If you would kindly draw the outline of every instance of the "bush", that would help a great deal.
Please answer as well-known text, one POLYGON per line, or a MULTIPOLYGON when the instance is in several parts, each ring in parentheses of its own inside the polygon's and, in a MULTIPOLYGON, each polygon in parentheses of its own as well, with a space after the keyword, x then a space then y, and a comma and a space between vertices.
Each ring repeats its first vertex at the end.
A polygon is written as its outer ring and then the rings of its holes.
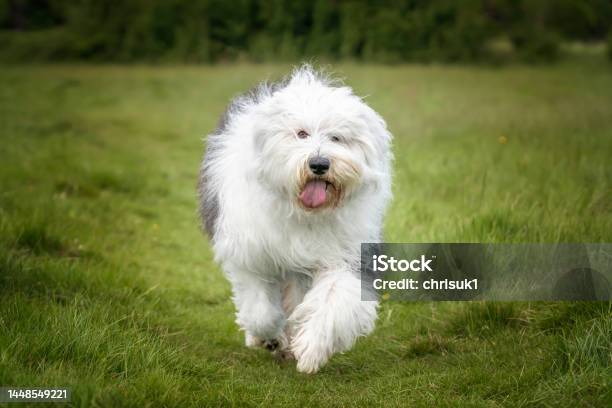
POLYGON ((527 1, 501 0, 486 2, 475 0, 456 2, 449 0, 383 0, 309 1, 275 0, 264 2, 253 0, 239 0, 232 2, 220 0, 127 0, 119 2, 108 0, 22 0, 18 1, 0 0, 0 34, 4 40, 0 46, 0 54, 4 59, 31 60, 157 61, 161 60, 209 62, 247 57, 257 61, 274 60, 291 60, 314 57, 330 59, 344 58, 388 62, 415 61, 478 61, 492 58, 485 47, 494 38, 510 38, 518 57, 526 62, 551 61, 557 58, 560 38, 605 39, 606 16, 612 16, 612 6, 601 0, 562 0, 558 8, 554 0, 527 1))
POLYGON ((515 32, 511 39, 516 51, 518 58, 523 61, 530 62, 551 62, 555 60, 559 57, 559 40, 557 36, 549 32, 542 30, 529 30, 527 27, 515 32))
POLYGON ((73 58, 78 53, 74 47, 77 43, 70 39, 70 35, 65 28, 54 28, 52 29, 21 32, 17 33, 13 32, 0 32, 0 43, 2 46, 0 49, 0 58, 5 61, 44 61, 63 60, 69 58, 73 58))

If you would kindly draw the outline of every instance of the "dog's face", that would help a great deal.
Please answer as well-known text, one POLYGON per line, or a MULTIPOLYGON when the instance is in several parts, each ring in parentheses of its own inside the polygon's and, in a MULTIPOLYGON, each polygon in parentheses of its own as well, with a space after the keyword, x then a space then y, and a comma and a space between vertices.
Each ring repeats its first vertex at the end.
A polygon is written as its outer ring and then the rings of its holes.
POLYGON ((305 73, 303 76, 294 76, 286 87, 274 93, 258 110, 255 128, 255 142, 257 175, 264 184, 299 208, 309 212, 335 209, 350 200, 368 187, 375 187, 380 178, 386 173, 390 157, 389 148, 390 136, 382 119, 347 87, 332 87, 305 73))

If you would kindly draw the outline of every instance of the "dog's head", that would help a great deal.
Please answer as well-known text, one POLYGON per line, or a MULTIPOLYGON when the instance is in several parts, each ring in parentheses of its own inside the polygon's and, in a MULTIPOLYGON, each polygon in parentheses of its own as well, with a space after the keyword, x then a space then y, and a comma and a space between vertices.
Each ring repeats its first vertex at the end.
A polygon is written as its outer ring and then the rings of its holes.
POLYGON ((375 194, 381 177, 387 177, 390 157, 389 146, 391 137, 382 118, 368 106, 347 87, 337 86, 308 67, 302 67, 294 72, 287 81, 263 100, 256 111, 255 130, 255 145, 258 176, 263 183, 290 201, 297 207, 308 212, 315 212, 337 208, 361 192, 370 191, 375 194))

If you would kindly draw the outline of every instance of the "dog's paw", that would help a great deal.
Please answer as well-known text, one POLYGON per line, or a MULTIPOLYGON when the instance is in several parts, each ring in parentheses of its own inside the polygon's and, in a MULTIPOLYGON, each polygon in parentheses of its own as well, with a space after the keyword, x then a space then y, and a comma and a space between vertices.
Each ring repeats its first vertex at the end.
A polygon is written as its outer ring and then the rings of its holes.
POLYGON ((302 332, 302 336, 293 339, 291 350, 297 361, 297 370, 300 372, 310 374, 316 373, 322 366, 326 364, 332 354, 330 348, 320 342, 318 336, 308 338, 302 332))
POLYGON ((273 352, 280 349, 283 344, 282 339, 262 339, 247 332, 245 335, 245 343, 247 347, 252 348, 264 348, 269 351, 273 352))
POLYGON ((297 364, 296 368, 298 372, 309 374, 313 374, 319 371, 322 366, 326 364, 329 358, 325 355, 314 353, 304 353, 299 356, 296 356, 297 360, 297 364))
POLYGON ((264 340, 262 344, 264 348, 265 348, 269 351, 273 352, 274 351, 278 348, 280 344, 278 340, 274 339, 267 339, 269 340, 264 340))
POLYGON ((263 340, 258 337, 246 332, 245 335, 245 345, 250 348, 258 348, 263 346, 263 340))
POLYGON ((290 350, 277 349, 277 350, 273 352, 273 355, 276 360, 281 362, 286 361, 294 360, 296 358, 290 350))

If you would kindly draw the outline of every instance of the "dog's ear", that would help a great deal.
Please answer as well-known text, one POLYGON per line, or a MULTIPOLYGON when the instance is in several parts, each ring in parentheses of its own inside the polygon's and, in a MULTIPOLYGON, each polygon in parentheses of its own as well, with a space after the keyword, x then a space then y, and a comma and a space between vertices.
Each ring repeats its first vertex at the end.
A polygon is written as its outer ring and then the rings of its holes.
POLYGON ((385 121, 379 114, 366 104, 362 102, 363 106, 362 116, 368 128, 369 134, 369 142, 372 143, 378 157, 379 158, 392 158, 390 150, 391 148, 392 136, 388 129, 385 121))

